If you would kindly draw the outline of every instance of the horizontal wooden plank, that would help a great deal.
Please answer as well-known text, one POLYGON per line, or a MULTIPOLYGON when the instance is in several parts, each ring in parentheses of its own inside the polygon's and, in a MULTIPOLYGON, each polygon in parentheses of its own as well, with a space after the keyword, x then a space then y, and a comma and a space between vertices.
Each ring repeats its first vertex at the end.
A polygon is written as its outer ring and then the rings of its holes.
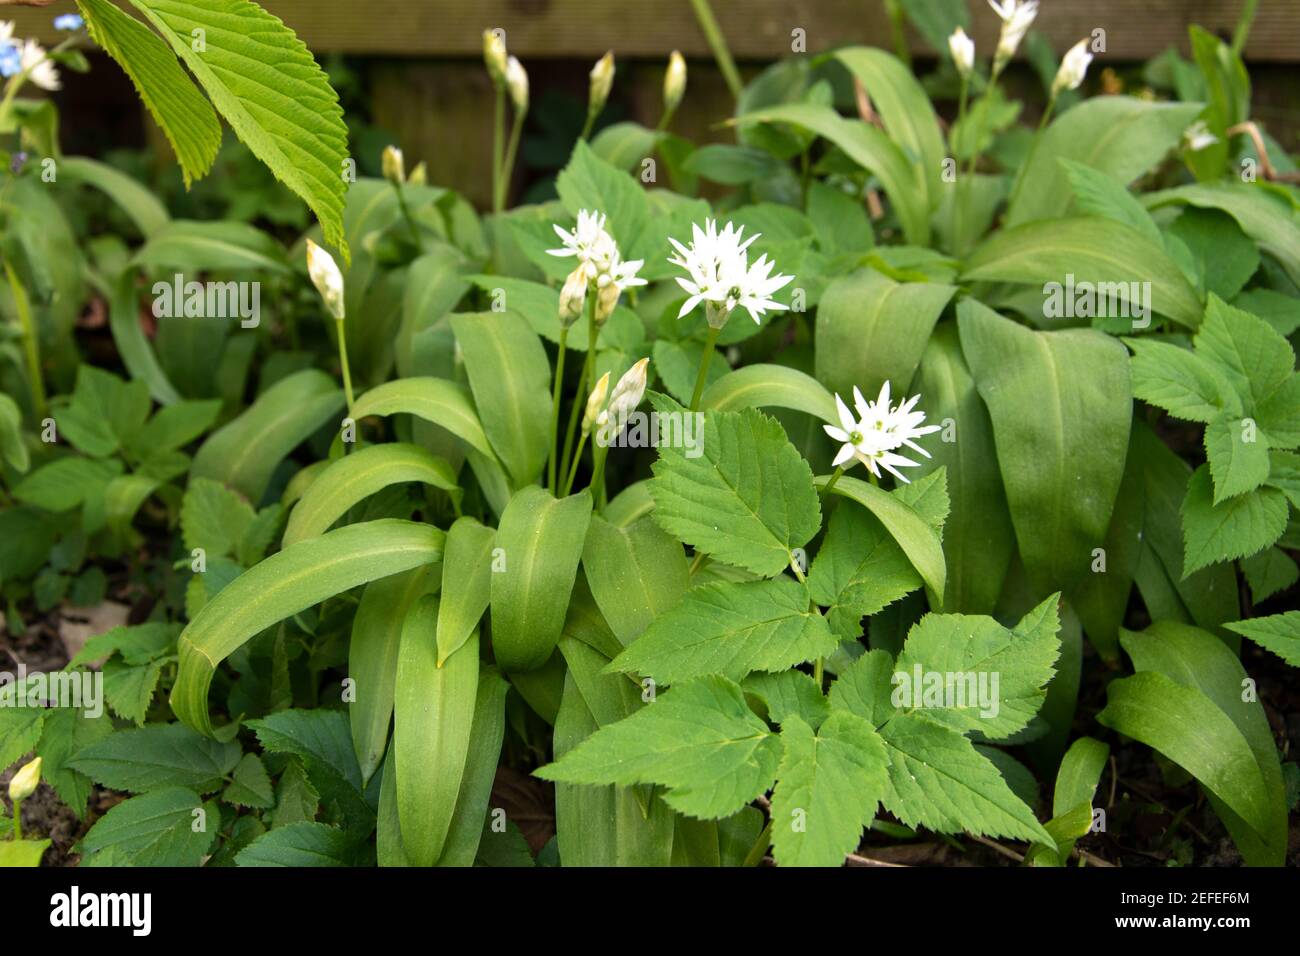
MULTIPOLYGON (((708 56, 708 48, 687 0, 335 0, 264 0, 263 5, 291 25, 314 51, 403 56, 478 56, 484 28, 504 28, 512 52, 522 57, 595 57, 611 48, 622 57, 661 58, 674 48, 689 56, 708 56)), ((1036 25, 1060 50, 1099 27, 1107 31, 1107 58, 1119 61, 1143 59, 1173 45, 1187 51, 1187 27, 1193 22, 1227 37, 1245 0, 1095 0, 1071 2, 1045 1, 1036 25)), ((736 58, 767 61, 790 53, 792 30, 804 29, 810 53, 848 43, 889 45, 889 32, 882 4, 873 0, 714 0, 714 10, 736 58)), ((1300 0, 1271 0, 1261 4, 1246 52, 1248 60, 1277 62, 1300 62, 1300 0)), ((50 27, 51 16, 72 6, 62 2, 46 8, 3 7, 5 17, 16 20, 20 36, 35 35, 47 42, 56 36, 50 27)), ((971 0, 978 49, 990 52, 996 41, 997 18, 983 1, 971 0)))

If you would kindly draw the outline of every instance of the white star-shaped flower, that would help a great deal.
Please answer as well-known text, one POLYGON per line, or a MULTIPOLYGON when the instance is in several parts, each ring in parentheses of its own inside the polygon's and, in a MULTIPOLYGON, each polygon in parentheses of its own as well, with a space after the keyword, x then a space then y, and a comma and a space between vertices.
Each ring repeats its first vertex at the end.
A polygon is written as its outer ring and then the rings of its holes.
POLYGON ((21 57, 21 69, 28 73, 28 77, 33 84, 48 91, 58 91, 61 87, 59 75, 54 63, 48 59, 45 49, 34 40, 28 38, 23 45, 21 57))
POLYGON ((939 430, 938 426, 922 426, 926 414, 913 409, 921 396, 915 396, 895 408, 890 406, 890 384, 885 381, 876 400, 872 402, 866 400, 859 389, 855 387, 853 393, 857 414, 857 418, 839 396, 835 397, 841 427, 823 426, 830 438, 843 443, 833 462, 836 468, 854 459, 860 460, 878 478, 882 468, 903 482, 909 482, 899 468, 918 467, 919 463, 897 453, 896 449, 906 446, 927 458, 931 455, 915 442, 916 438, 939 430))
POLYGON ((577 215, 575 228, 570 232, 557 225, 552 226, 563 243, 562 248, 547 250, 548 254, 559 257, 576 256, 588 279, 602 288, 613 281, 621 289, 647 284, 646 280, 637 277, 637 273, 644 264, 644 260, 622 260, 616 241, 605 229, 606 215, 588 210, 580 210, 577 215))
POLYGON ((677 277, 677 282, 689 295, 679 313, 680 319, 704 301, 710 310, 710 325, 716 320, 723 323, 737 307, 745 308, 757 324, 767 310, 780 311, 788 308, 771 297, 792 280, 793 276, 771 274, 775 264, 762 255, 751 265, 748 260, 747 248, 761 235, 757 233, 743 239, 743 227, 738 228, 729 222, 719 233, 716 221, 706 219, 704 228, 693 224, 691 241, 688 246, 670 237, 670 242, 678 254, 668 261, 685 270, 687 277, 677 277))

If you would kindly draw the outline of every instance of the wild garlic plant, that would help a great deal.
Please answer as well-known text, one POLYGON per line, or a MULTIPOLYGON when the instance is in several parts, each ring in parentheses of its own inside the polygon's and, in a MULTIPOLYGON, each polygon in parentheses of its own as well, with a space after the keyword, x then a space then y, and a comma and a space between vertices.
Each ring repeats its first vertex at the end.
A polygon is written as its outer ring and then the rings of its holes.
MULTIPOLYGON (((547 201, 509 206, 533 90, 502 29, 482 35, 494 103, 489 213, 430 181, 410 144, 391 144, 369 176, 355 176, 340 109, 324 75, 290 30, 252 3, 130 0, 139 20, 100 0, 82 0, 88 34, 126 66, 169 137, 187 181, 211 168, 224 119, 320 221, 289 245, 244 221, 187 222, 98 164, 53 155, 61 183, 40 183, 31 160, 8 183, 5 309, 41 356, 2 351, 0 418, 0 589, 13 622, 58 608, 65 593, 149 593, 148 619, 98 634, 59 672, 77 689, 102 688, 107 712, 18 702, 56 694, 43 674, 0 685, 0 754, 43 778, 80 814, 94 785, 131 795, 95 821, 76 848, 87 863, 157 865, 349 864, 832 865, 929 831, 970 850, 975 836, 1034 866, 1088 864, 1138 839, 1105 793, 1129 786, 1112 765, 1180 766, 1162 777, 1199 832, 1225 833, 1252 866, 1285 861, 1292 762, 1280 754, 1254 675, 1296 663, 1298 392, 1294 350, 1300 283, 1293 174, 1251 115, 1239 46, 1193 29, 1194 59, 1175 70, 1237 95, 1181 100, 1176 90, 1082 97, 1104 53, 1089 38, 1044 72, 1038 121, 1019 127, 1001 80, 1053 4, 999 0, 997 47, 978 50, 964 14, 928 30, 943 61, 924 86, 900 58, 855 45, 776 63, 745 85, 705 0, 692 3, 737 102, 713 109, 731 143, 693 144, 673 129, 705 100, 679 53, 667 57, 658 122, 602 124, 619 80, 612 51, 591 68, 581 131, 547 201), (500 767, 534 776, 554 795, 554 836, 529 849, 493 783, 500 767), (122 375, 82 360, 67 307, 90 287, 104 298, 122 375), (61 209, 85 185, 104 193, 130 217, 138 236, 80 236, 61 209), (322 105, 312 120, 267 106, 266 89, 322 105), (178 6, 208 33, 201 57, 168 11, 178 6), (225 291, 268 310, 209 310, 225 291), (108 581, 99 553, 130 569, 108 581)), ((23 112, 24 144, 39 152, 39 127, 23 112)))

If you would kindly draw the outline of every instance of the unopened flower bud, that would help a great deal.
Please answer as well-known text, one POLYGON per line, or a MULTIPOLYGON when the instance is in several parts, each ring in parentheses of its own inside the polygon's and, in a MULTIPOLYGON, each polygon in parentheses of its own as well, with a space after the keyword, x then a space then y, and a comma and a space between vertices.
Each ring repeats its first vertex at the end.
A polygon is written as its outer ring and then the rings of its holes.
POLYGON ((613 313, 619 301, 621 290, 617 282, 610 281, 602 285, 598 284, 597 297, 594 317, 597 326, 603 326, 613 313))
POLYGON ((954 63, 961 77, 967 77, 973 68, 975 52, 974 42, 959 25, 950 36, 948 42, 950 52, 954 63))
POLYGON ((484 31, 483 37, 484 49, 484 60, 490 76, 496 86, 501 87, 505 81, 507 66, 507 53, 504 35, 501 31, 489 29, 484 31))
POLYGON ((609 418, 616 422, 620 422, 640 404, 647 386, 647 371, 649 359, 643 358, 633 365, 620 379, 611 393, 608 410, 609 418))
POLYGON ((583 434, 587 434, 598 422, 602 414, 609 388, 610 372, 605 372, 598 381, 586 403, 582 425, 583 434))
POLYGON ((665 115, 672 115, 681 103, 685 92, 687 79, 687 69, 685 61, 679 51, 674 50, 670 56, 668 67, 665 74, 663 91, 665 115))
POLYGON ((560 292, 559 307, 559 319, 562 327, 569 327, 580 317, 585 306, 585 302, 588 289, 588 281, 585 269, 580 266, 568 276, 560 292))
POLYGON ((41 779, 42 758, 38 756, 33 760, 25 765, 12 777, 8 787, 8 794, 11 801, 15 802, 27 799, 34 793, 41 779))
POLYGON ((309 274, 327 309, 336 319, 341 320, 345 317, 344 289, 344 279, 333 257, 324 249, 312 240, 307 239, 307 258, 309 274))
POLYGON ((508 90, 515 110, 522 114, 527 111, 529 104, 529 83, 527 73, 518 59, 511 55, 508 59, 505 77, 508 90))
POLYGON ((594 117, 599 114, 607 102, 612 86, 615 70, 614 54, 610 50, 596 63, 590 73, 589 115, 594 117))
POLYGON ((1071 47, 1064 56, 1051 88, 1051 96, 1054 100, 1062 91, 1077 89, 1082 83, 1093 57, 1087 48, 1089 41, 1085 38, 1071 47))
POLYGON ((406 181, 403 151, 400 148, 390 145, 383 150, 381 164, 383 177, 395 185, 401 185, 406 181))
POLYGON ((410 185, 417 186, 421 186, 426 185, 428 180, 427 167, 422 160, 411 172, 407 180, 410 185))

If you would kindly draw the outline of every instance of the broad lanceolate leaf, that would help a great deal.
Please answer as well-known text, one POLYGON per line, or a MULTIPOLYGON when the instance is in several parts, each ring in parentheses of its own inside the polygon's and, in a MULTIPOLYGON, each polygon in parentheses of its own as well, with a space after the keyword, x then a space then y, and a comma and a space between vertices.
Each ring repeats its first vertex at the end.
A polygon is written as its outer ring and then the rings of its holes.
MULTIPOLYGON (((1153 319, 1145 308, 1193 329, 1200 323, 1203 309, 1200 298, 1177 266, 1162 249, 1130 226, 1108 219, 1080 218, 1034 221, 997 232, 971 255, 962 278, 969 281, 986 280, 1046 287, 1051 282, 1060 287, 1055 293, 1062 310, 1057 319, 1065 315, 1070 287, 1077 291, 1083 282, 1093 283, 1099 310, 1102 300, 1122 311, 1126 307, 1134 329, 1146 328, 1153 319)), ((1044 308, 1050 304, 1049 290, 1044 288, 1044 308)))
POLYGON ((472 637, 439 667, 436 642, 437 600, 425 595, 409 611, 402 631, 397 677, 394 729, 394 748, 398 811, 404 851, 415 866, 432 866, 441 854, 455 809, 467 757, 479 683, 479 642, 472 637))
POLYGON ((498 765, 506 724, 505 703, 510 686, 494 667, 480 668, 479 681, 470 733, 470 746, 463 772, 454 814, 438 862, 438 866, 472 866, 477 853, 488 812, 492 786, 498 765))
POLYGON ((328 375, 315 369, 305 369, 283 379, 268 389, 239 416, 212 434, 199 449, 194 458, 190 476, 211 478, 233 487, 255 504, 260 502, 272 475, 280 461, 318 429, 335 418, 344 406, 344 393, 328 375))
POLYGON ((1243 635, 1280 657, 1293 667, 1300 667, 1300 612, 1295 610, 1264 617, 1240 621, 1224 625, 1229 629, 1243 635))
POLYGON ((955 290, 953 286, 922 282, 897 282, 869 267, 835 280, 827 288, 818 306, 814 344, 817 378, 848 401, 855 385, 866 395, 874 397, 887 380, 899 394, 909 386, 936 323, 955 290))
POLYGON ((1249 744, 1233 721, 1199 690, 1178 683, 1161 673, 1147 671, 1112 682, 1108 688, 1108 704, 1096 719, 1104 725, 1151 746, 1192 774, 1215 796, 1261 835, 1269 831, 1268 797, 1262 785, 1260 771, 1249 744))
POLYGON ((646 631, 615 659, 612 669, 648 675, 660 683, 674 683, 709 674, 720 674, 738 682, 752 671, 780 671, 831 653, 840 642, 816 608, 811 609, 808 586, 784 576, 778 579, 740 583, 723 582, 693 587, 676 607, 655 619, 646 631))
POLYGON ((454 472, 448 463, 416 445, 405 443, 392 443, 365 447, 333 462, 317 476, 292 511, 283 538, 283 545, 287 546, 322 534, 354 505, 385 487, 408 482, 421 482, 454 494, 459 492, 454 472))
POLYGON ((963 350, 991 416, 999 463, 1022 558, 1032 582, 1041 595, 1079 580, 1090 568, 1092 549, 1102 544, 1123 473, 1131 416, 1131 399, 1127 356, 1121 345, 1102 333, 1084 329, 1037 333, 1002 317, 970 299, 960 305, 958 322, 963 350))
POLYGON ((922 462, 922 472, 945 468, 952 510, 944 526, 942 543, 947 573, 943 610, 967 613, 991 614, 999 597, 1016 542, 998 464, 992 424, 960 347, 955 323, 943 323, 930 338, 918 372, 917 387, 928 422, 941 425, 943 430, 926 443, 933 458, 922 462))
POLYGON ((248 0, 130 0, 170 44, 241 139, 272 172, 310 206, 323 226, 326 241, 348 255, 342 220, 346 183, 347 133, 337 95, 305 45, 280 20, 248 0))
POLYGON ((473 633, 489 604, 495 532, 466 515, 455 520, 448 531, 442 573, 442 585, 437 624, 437 661, 439 668, 473 633))
POLYGON ((778 574, 792 560, 791 549, 805 545, 820 528, 820 507, 809 467, 775 420, 753 409, 733 413, 707 412, 700 455, 689 458, 686 448, 662 447, 649 488, 655 501, 654 519, 666 530, 715 559, 767 576, 778 574))
POLYGON ((706 389, 701 400, 701 409, 733 412, 746 408, 783 407, 805 412, 829 423, 837 423, 838 416, 832 395, 819 381, 806 373, 784 366, 759 363, 745 366, 725 374, 706 389))
MULTIPOLYGON (((1282 865, 1287 843, 1287 811, 1280 763, 1270 724, 1258 699, 1243 692, 1248 677, 1237 656, 1223 641, 1209 632, 1172 621, 1159 621, 1142 633, 1123 632, 1122 643, 1140 674, 1157 673, 1204 696, 1206 705, 1214 707, 1228 717, 1248 743, 1258 771, 1234 782, 1238 786, 1261 791, 1267 808, 1262 830, 1255 820, 1239 818, 1237 808, 1227 808, 1225 798, 1212 790, 1211 802, 1246 858, 1251 865, 1282 865)), ((1192 766, 1184 767, 1198 777, 1192 766)))
POLYGON ((449 380, 431 377, 414 377, 401 379, 377 386, 358 397, 353 407, 353 415, 358 421, 369 416, 384 416, 406 413, 444 428, 463 441, 471 448, 490 459, 495 457, 474 407, 469 391, 463 386, 449 380))
POLYGON ((525 320, 512 312, 453 314, 451 323, 464 358, 476 406, 490 443, 517 487, 523 487, 538 478, 549 452, 548 443, 552 404, 550 368, 544 348, 525 320))
POLYGON ((445 534, 436 528, 408 521, 385 519, 344 527, 280 551, 236 579, 209 602, 183 632, 179 642, 179 668, 170 703, 179 718, 194 729, 211 735, 212 726, 207 706, 207 692, 217 665, 237 648, 269 626, 358 585, 440 560, 445 534))
POLYGON ((677 606, 690 583, 688 564, 681 544, 646 516, 625 527, 619 527, 598 515, 592 515, 583 552, 584 572, 594 598, 611 629, 624 646, 629 645, 657 620, 677 606))
POLYGON ((791 103, 750 111, 736 118, 736 122, 747 126, 756 123, 787 123, 810 130, 839 146, 850 158, 879 179, 894 208, 908 242, 915 245, 927 245, 930 237, 929 210, 925 195, 919 190, 914 162, 885 133, 864 121, 846 119, 830 107, 809 103, 791 103))
POLYGON ((549 659, 560 636, 583 547, 592 508, 591 494, 586 490, 558 501, 543 488, 530 485, 513 495, 502 516, 496 540, 506 567, 491 574, 492 644, 497 662, 506 672, 538 669, 549 659))
POLYGON ((349 706, 352 738, 364 785, 378 768, 386 750, 392 718, 401 634, 407 613, 419 598, 437 588, 437 569, 424 566, 370 582, 362 593, 353 622, 348 653, 348 674, 354 695, 349 706))
POLYGON ((815 731, 798 716, 790 716, 782 723, 781 736, 784 752, 772 801, 772 841, 777 864, 784 866, 840 866, 846 855, 856 849, 863 829, 874 818, 879 802, 888 789, 888 756, 883 742, 869 721, 842 709, 834 713, 815 731))
POLYGON ((1007 214, 1007 225, 1063 216, 1073 199, 1065 168, 1058 162, 1063 157, 1100 171, 1125 186, 1159 163, 1179 141, 1201 108, 1199 104, 1154 103, 1127 96, 1094 97, 1065 112, 1048 127, 1022 173, 1015 200, 1007 214))
POLYGON ((704 819, 721 818, 735 813, 772 785, 782 753, 779 739, 746 705, 741 688, 724 677, 705 677, 676 686, 633 715, 601 729, 556 762, 537 770, 537 775, 557 782, 629 785, 649 782, 667 787, 663 799, 678 812, 704 819))
POLYGON ((78 5, 85 16, 91 36, 128 74, 146 106, 167 137, 177 155, 187 187, 196 179, 202 178, 211 167, 221 143, 221 126, 214 110, 180 66, 175 55, 157 35, 108 0, 79 0, 78 5))

